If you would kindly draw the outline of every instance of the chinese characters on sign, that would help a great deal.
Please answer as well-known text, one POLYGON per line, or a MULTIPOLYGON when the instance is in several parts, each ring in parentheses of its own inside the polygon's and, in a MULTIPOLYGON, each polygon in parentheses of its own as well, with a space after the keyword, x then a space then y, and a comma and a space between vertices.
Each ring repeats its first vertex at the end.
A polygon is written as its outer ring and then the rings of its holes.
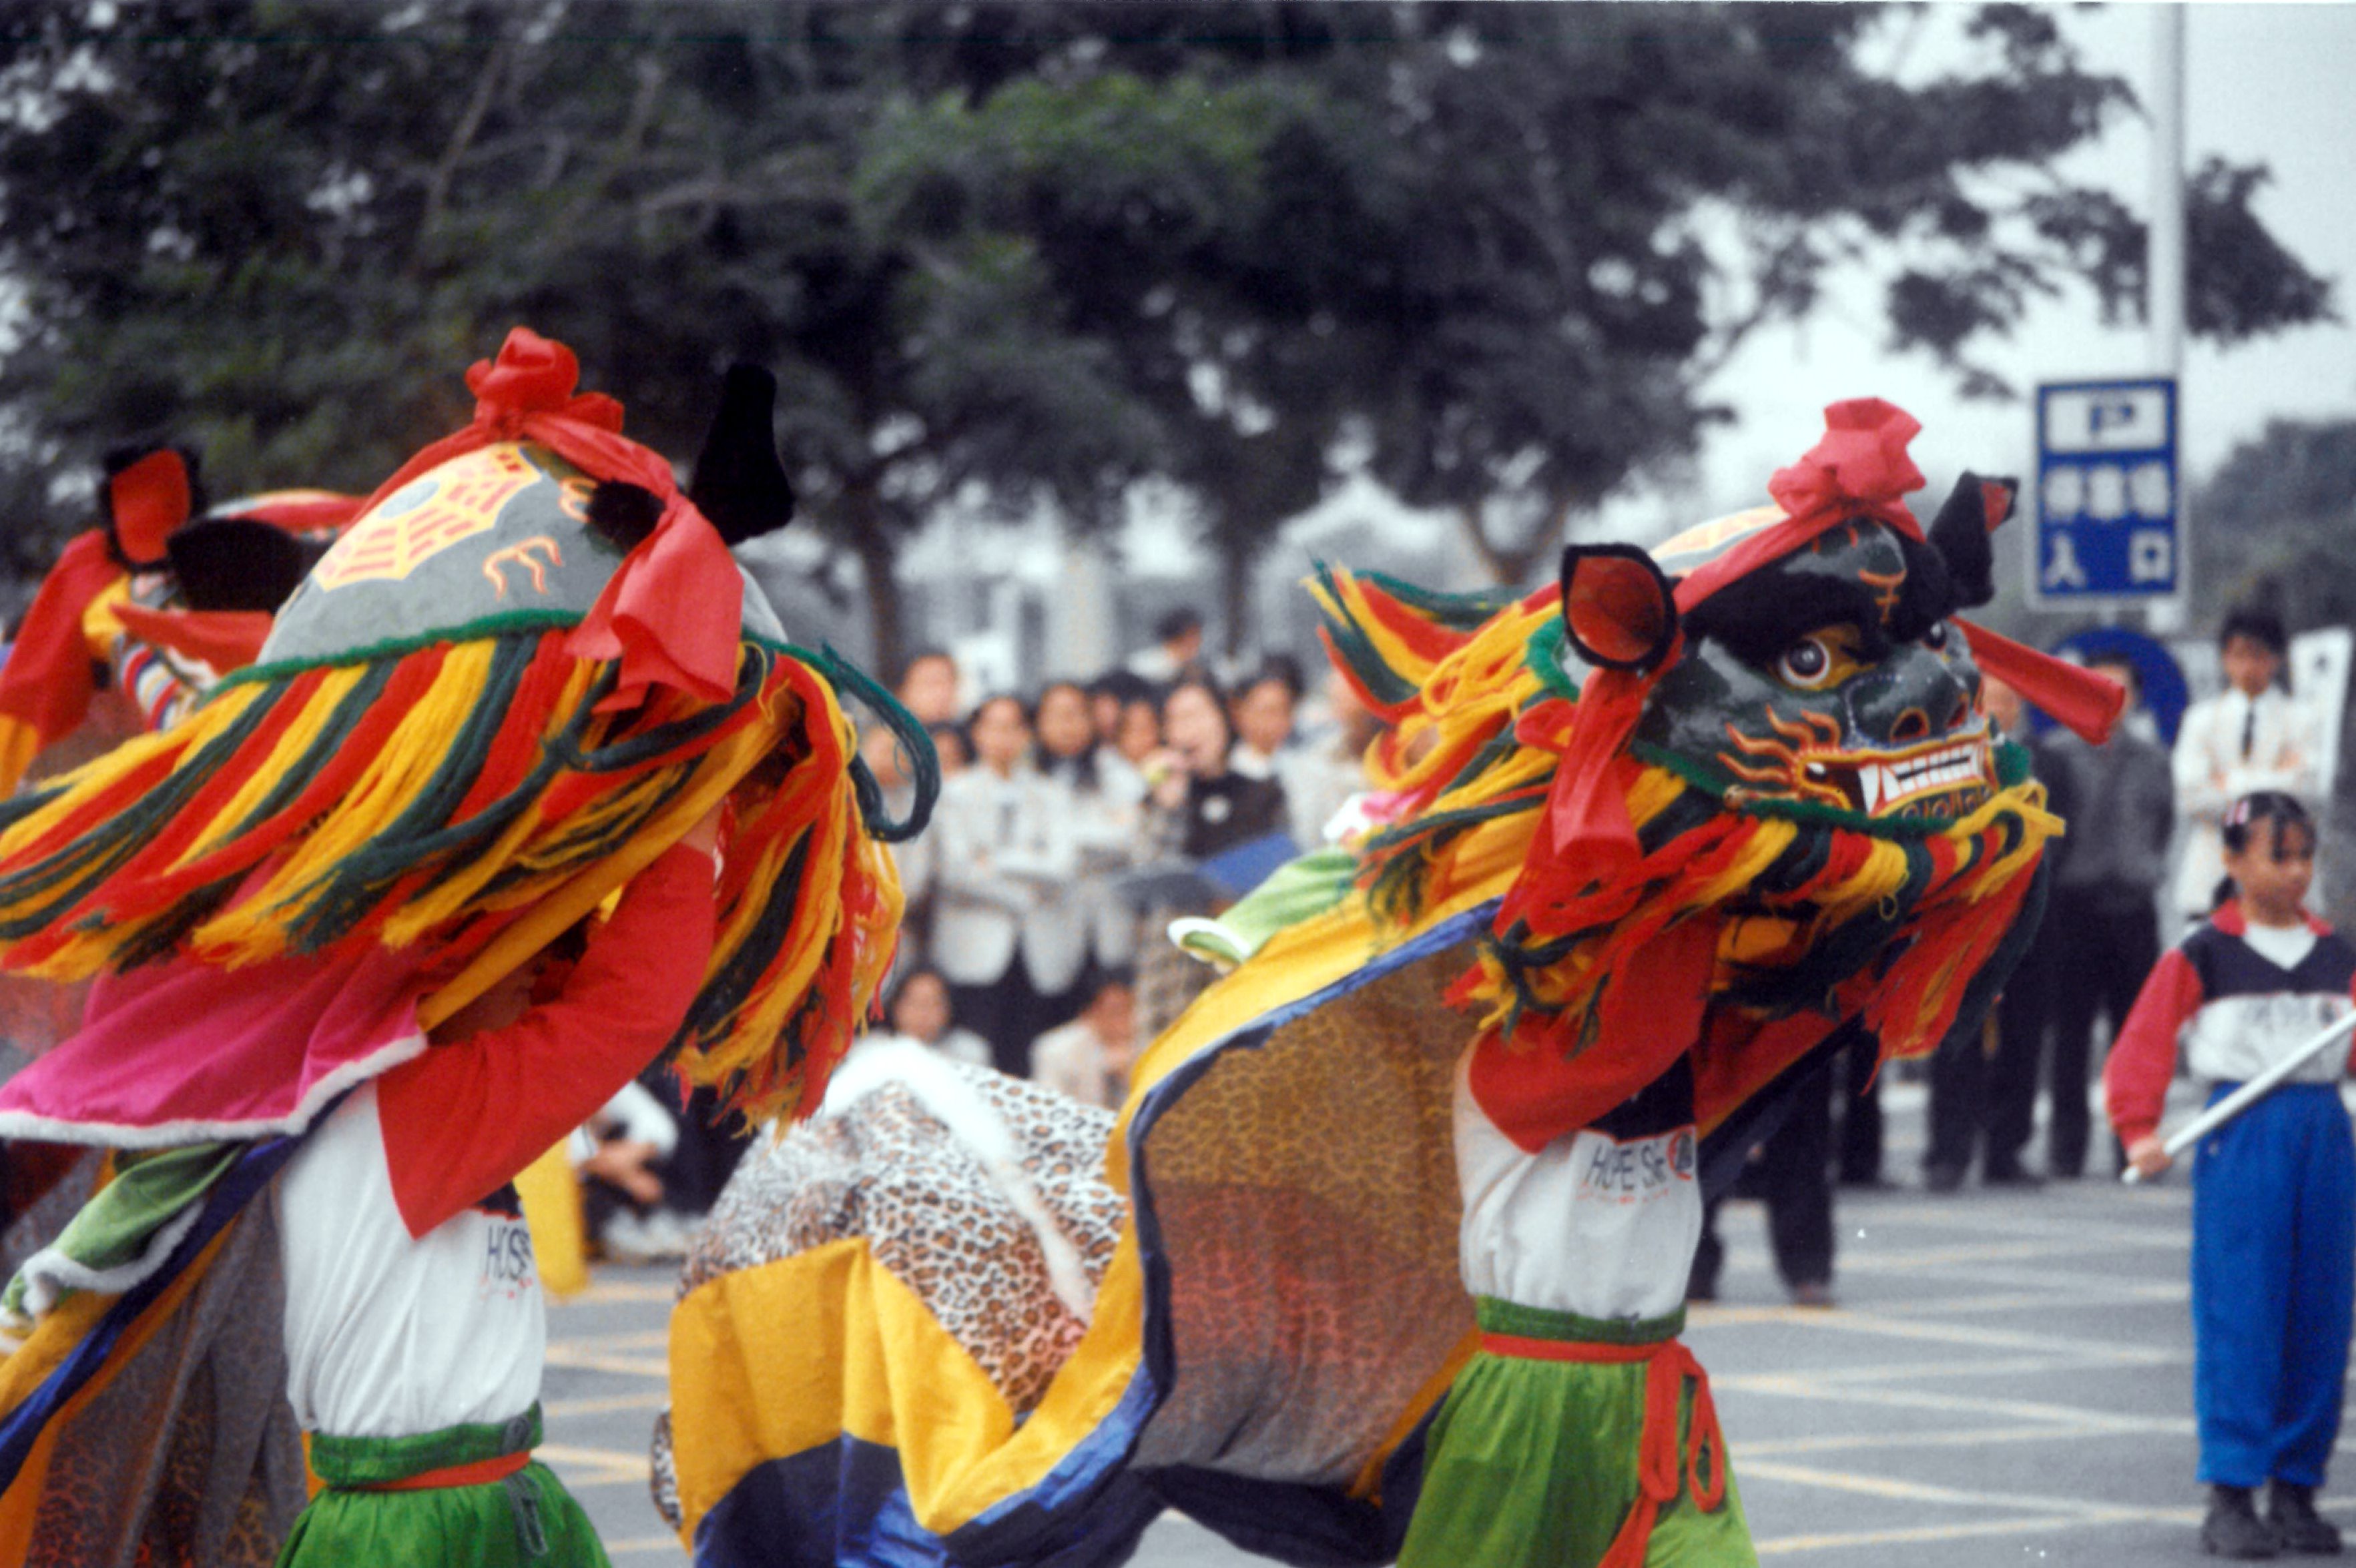
POLYGON ((2040 388, 2036 550, 2029 586, 2034 601, 2059 602, 2168 598, 2179 593, 2183 545, 2177 474, 2177 388, 2171 379, 2049 385, 2040 388))

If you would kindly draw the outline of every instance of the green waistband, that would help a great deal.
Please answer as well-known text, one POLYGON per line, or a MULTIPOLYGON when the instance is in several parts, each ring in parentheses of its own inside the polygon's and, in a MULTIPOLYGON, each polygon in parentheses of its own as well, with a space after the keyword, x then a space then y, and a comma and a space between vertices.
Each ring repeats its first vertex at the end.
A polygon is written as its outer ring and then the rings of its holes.
POLYGON ((1677 1337, 1684 1329, 1687 1316, 1682 1306, 1667 1316, 1641 1319, 1600 1319, 1520 1304, 1485 1296, 1474 1297, 1479 1328, 1484 1332, 1557 1341, 1633 1345, 1656 1343, 1677 1337))
POLYGON ((329 1487, 345 1488, 378 1486, 434 1471, 530 1451, 542 1440, 542 1421, 537 1402, 525 1413, 502 1423, 461 1424, 412 1435, 394 1437, 354 1437, 313 1434, 309 1452, 310 1467, 329 1487))

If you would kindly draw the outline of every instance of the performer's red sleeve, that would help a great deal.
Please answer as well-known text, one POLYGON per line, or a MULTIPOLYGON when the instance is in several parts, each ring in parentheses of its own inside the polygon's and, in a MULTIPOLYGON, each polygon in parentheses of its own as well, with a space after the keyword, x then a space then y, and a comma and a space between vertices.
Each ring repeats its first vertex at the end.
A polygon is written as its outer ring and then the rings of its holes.
POLYGON ((379 1081, 379 1109, 393 1192, 411 1235, 418 1237, 495 1191, 599 1109, 672 1039, 702 980, 715 936, 712 859, 696 849, 671 848, 630 882, 613 918, 595 933, 559 998, 533 1008, 513 1025, 434 1048, 379 1081))
POLYGON ((2103 1073, 2105 1111, 2121 1142, 2129 1145, 2157 1130, 2162 1115, 2167 1090, 2175 1072, 2179 1034, 2183 1024, 2204 1004, 2205 997, 2197 970, 2179 948, 2165 952, 2147 979, 2109 1053, 2103 1073))
POLYGON ((1597 1040, 1576 1056, 1553 1049, 1514 1051, 1487 1035, 1473 1048, 1466 1083, 1474 1102, 1499 1131, 1526 1151, 1536 1155, 1550 1141, 1590 1124, 1656 1079, 1700 1039, 1720 927, 1716 920, 1695 918, 1672 928, 1645 946, 1604 992, 1597 1040))

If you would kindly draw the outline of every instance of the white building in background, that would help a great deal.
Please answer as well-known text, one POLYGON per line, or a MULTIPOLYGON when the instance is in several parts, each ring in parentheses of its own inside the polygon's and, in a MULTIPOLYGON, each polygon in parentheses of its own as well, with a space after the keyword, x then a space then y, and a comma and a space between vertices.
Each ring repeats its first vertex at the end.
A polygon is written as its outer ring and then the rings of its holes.
MULTIPOLYGON (((1150 484, 1132 492, 1124 526, 1112 537, 1078 537, 1045 508, 1012 523, 987 515, 979 506, 948 511, 911 542, 900 568, 907 648, 946 646, 965 671, 968 701, 999 689, 1033 690, 1049 677, 1090 678, 1145 647, 1157 617, 1183 604, 1202 613, 1215 655, 1227 648, 1218 561, 1200 543, 1183 498, 1150 484)), ((1277 536, 1255 568, 1249 600, 1247 652, 1290 652, 1313 676, 1323 661, 1313 603, 1301 584, 1321 560, 1449 592, 1482 587, 1485 580, 1448 513, 1411 510, 1362 474, 1351 475, 1315 508, 1273 525, 1277 536)), ((789 529, 747 546, 741 555, 776 603, 794 640, 810 646, 827 641, 886 680, 895 672, 875 669, 864 589, 856 562, 809 530, 789 529)), ((1714 514, 1694 492, 1674 488, 1640 490, 1578 525, 1579 536, 1651 541, 1714 514)), ((1747 496, 1718 507, 1722 512, 1756 500, 1747 496)))

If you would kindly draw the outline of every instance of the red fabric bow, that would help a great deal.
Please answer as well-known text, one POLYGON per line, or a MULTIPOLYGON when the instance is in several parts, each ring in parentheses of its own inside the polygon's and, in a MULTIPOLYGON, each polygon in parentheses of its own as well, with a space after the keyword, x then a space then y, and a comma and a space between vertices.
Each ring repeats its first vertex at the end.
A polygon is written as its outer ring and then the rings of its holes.
POLYGON ((1916 419, 1881 399, 1860 399, 1834 403, 1826 410, 1826 434, 1803 458, 1775 474, 1769 485, 1770 495, 1795 519, 1825 510, 1837 510, 1843 517, 1867 514, 1884 519, 1916 539, 1922 537, 1919 525, 1901 499, 1926 483, 1908 452, 1908 444, 1922 427, 1916 419))
POLYGON ((1926 484, 1906 448, 1922 425, 1912 416, 1883 400, 1868 398, 1840 401, 1826 408, 1826 434, 1804 457, 1774 474, 1768 489, 1789 520, 1761 530, 1680 580, 1674 594, 1680 613, 1689 611, 1724 585, 1794 550, 1840 522, 1855 517, 1874 517, 1918 541, 1924 537, 1920 524, 1901 498, 1926 484))
POLYGON ((476 362, 465 378, 478 402, 471 424, 417 453, 368 498, 362 515, 419 475, 457 456, 504 441, 539 442, 595 478, 635 484, 660 498, 665 507, 652 532, 628 553, 567 645, 576 657, 620 661, 619 683, 598 708, 609 711, 637 705, 651 686, 669 686, 712 702, 733 695, 741 634, 742 581, 724 539, 680 490, 666 459, 622 435, 623 405, 602 393, 576 394, 578 357, 566 347, 519 325, 510 331, 496 360, 476 362))
MULTIPOLYGON (((1688 613, 1719 588, 1790 552, 1845 519, 1864 515, 1879 519, 1919 540, 1924 536, 1901 497, 1925 483, 1906 448, 1922 426, 1909 413, 1880 399, 1858 399, 1836 403, 1826 409, 1826 434, 1803 458, 1774 475, 1769 488, 1788 518, 1760 531, 1679 580, 1673 593, 1679 614, 1688 613)), ((1659 675, 1676 662, 1682 641, 1647 672, 1595 669, 1588 677, 1561 750, 1564 757, 1547 805, 1546 843, 1557 859, 1572 858, 1607 876, 1633 862, 1639 851, 1617 777, 1622 753, 1659 675)))

